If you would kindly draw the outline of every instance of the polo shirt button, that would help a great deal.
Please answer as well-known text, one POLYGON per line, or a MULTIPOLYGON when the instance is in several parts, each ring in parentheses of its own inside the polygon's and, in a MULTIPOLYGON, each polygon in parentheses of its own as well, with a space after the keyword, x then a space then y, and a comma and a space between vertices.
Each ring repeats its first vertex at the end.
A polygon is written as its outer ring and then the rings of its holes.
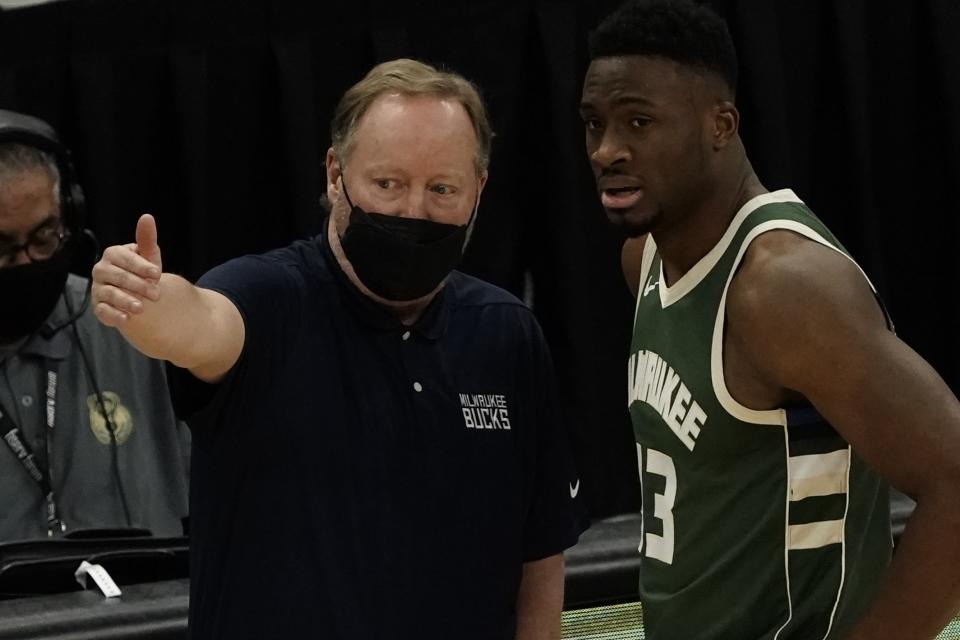
POLYGON ((402 339, 403 341, 407 341, 410 337, 411 334, 410 331, 405 331, 402 335, 402 339))
POLYGON ((30 407, 33 405, 33 401, 34 401, 33 397, 29 395, 25 395, 21 397, 21 402, 24 407, 30 407))
POLYGON ((421 392, 423 388, 420 382, 414 382, 413 387, 416 392, 421 392))

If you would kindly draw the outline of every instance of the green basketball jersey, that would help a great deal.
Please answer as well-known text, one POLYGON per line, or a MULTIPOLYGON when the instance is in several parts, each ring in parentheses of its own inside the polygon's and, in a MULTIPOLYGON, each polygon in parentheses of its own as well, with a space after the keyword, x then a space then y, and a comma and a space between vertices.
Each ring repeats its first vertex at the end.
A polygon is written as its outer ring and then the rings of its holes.
POLYGON ((737 214, 717 245, 669 289, 663 281, 660 257, 652 237, 648 237, 644 252, 628 372, 628 405, 634 426, 643 498, 641 593, 647 637, 657 640, 815 640, 839 638, 865 610, 891 557, 888 487, 813 408, 756 411, 739 404, 727 391, 723 370, 724 311, 728 286, 751 241, 766 230, 787 229, 847 255, 836 239, 792 191, 785 190, 754 197, 737 214))

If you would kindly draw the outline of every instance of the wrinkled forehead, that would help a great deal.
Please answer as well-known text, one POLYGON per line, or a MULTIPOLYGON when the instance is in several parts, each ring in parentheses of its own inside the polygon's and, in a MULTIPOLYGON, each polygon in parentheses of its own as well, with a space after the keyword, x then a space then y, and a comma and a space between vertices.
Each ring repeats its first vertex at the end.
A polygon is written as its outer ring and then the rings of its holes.
POLYGON ((474 173, 478 142, 473 125, 464 107, 455 99, 430 96, 408 96, 390 94, 377 98, 358 123, 348 161, 351 165, 359 163, 366 166, 373 164, 413 163, 419 166, 474 173))

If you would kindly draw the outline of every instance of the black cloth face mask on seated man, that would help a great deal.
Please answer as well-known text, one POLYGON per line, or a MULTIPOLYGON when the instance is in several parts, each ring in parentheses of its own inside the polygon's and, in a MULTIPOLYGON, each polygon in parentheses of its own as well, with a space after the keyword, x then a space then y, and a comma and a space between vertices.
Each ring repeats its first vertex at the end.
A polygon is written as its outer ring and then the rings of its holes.
POLYGON ((62 292, 68 275, 73 246, 69 243, 47 259, 0 269, 0 299, 3 305, 3 311, 0 315, 0 344, 7 344, 32 334, 40 327, 53 310, 62 292))
POLYGON ((341 174, 344 194, 351 209, 349 223, 340 240, 344 252, 361 282, 373 293, 387 300, 398 301, 414 300, 432 292, 458 264, 462 258, 468 236, 468 231, 476 215, 477 204, 467 225, 455 225, 414 218, 408 218, 366 211, 352 202, 341 174))

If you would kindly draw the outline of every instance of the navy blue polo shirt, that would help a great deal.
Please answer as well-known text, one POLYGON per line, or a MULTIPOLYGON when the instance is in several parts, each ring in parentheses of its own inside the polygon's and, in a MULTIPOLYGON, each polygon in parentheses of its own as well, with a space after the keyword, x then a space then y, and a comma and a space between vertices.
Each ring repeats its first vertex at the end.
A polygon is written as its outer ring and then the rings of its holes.
POLYGON ((245 321, 246 341, 239 361, 223 381, 212 388, 180 370, 174 396, 179 412, 189 420, 194 436, 191 500, 192 555, 190 624, 193 638, 457 639, 513 639, 516 597, 523 563, 556 554, 575 543, 586 523, 575 495, 579 487, 559 414, 551 358, 533 314, 511 294, 456 271, 416 325, 404 328, 394 316, 361 294, 345 277, 323 236, 266 254, 235 259, 207 273, 197 285, 221 292, 236 304, 245 321))

